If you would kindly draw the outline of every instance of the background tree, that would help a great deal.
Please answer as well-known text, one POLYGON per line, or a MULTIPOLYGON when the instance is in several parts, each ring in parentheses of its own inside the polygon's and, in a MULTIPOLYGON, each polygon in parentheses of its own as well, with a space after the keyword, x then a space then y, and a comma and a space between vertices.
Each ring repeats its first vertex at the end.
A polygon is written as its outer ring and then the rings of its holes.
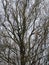
POLYGON ((0 17, 0 26, 1 24, 0 28, 1 32, 0 30, 0 47, 1 45, 0 50, 0 54, 1 62, 5 64, 6 65, 44 65, 42 64, 46 65, 45 64, 47 65, 48 63, 48 59, 47 57, 49 56, 48 52, 47 48, 48 50, 49 37, 48 39, 49 33, 49 13, 48 15, 49 8, 46 6, 49 6, 47 1, 37 0, 32 1, 34 0, 29 1, 31 0, 3 0, 1 1, 2 3, 2 7, 3 11, 0 17))

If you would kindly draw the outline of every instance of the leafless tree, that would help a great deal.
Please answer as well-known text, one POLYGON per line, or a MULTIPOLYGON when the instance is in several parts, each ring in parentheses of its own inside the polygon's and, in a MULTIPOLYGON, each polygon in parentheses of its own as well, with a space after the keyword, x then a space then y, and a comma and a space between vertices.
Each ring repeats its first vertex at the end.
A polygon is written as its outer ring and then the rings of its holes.
POLYGON ((48 62, 44 59, 48 56, 46 55, 44 56, 43 52, 44 54, 45 50, 47 50, 47 43, 46 41, 48 40, 49 32, 49 19, 48 15, 47 18, 45 15, 45 19, 43 16, 42 18, 41 12, 42 12, 41 8, 40 8, 44 1, 38 0, 33 1, 27 0, 2 0, 3 9, 3 13, 4 13, 1 17, 1 24, 0 29, 1 27, 0 38, 1 36, 0 40, 1 38, 0 56, 1 59, 4 60, 5 64, 8 65, 6 64, 11 65, 41 65, 42 60, 44 65, 46 64, 46 65, 48 64, 44 62, 48 62))

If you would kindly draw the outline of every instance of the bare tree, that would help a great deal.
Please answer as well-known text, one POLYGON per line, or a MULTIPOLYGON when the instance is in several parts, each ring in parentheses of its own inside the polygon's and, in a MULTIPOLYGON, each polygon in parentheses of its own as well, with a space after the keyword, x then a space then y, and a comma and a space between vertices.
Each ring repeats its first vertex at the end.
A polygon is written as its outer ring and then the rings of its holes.
POLYGON ((4 13, 2 17, 1 18, 1 29, 2 27, 0 35, 1 37, 2 42, 1 40, 1 45, 0 50, 1 48, 0 53, 0 58, 10 65, 40 65, 41 63, 40 61, 44 59, 44 57, 47 57, 43 55, 43 53, 45 50, 46 48, 47 50, 46 45, 47 44, 46 41, 48 37, 47 36, 49 32, 48 33, 49 27, 49 19, 48 19, 49 17, 48 17, 44 19, 42 19, 42 15, 40 14, 41 12, 40 6, 43 4, 43 1, 39 0, 32 1, 28 0, 2 0, 3 9, 3 13, 4 13), (37 21, 38 23, 38 18, 40 19, 38 24, 37 21), (41 21, 43 21, 42 25, 41 23, 40 20, 41 21), (3 17, 3 21, 2 19, 3 17))

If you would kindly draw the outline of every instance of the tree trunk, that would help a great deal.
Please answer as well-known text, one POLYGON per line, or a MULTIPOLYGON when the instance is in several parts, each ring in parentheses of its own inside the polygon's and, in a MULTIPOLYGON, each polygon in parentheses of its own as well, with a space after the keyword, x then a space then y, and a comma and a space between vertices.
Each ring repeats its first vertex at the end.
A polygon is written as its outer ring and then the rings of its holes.
POLYGON ((20 50, 21 61, 21 65, 25 65, 25 56, 24 58, 25 52, 25 48, 23 44, 24 43, 21 43, 20 50))

